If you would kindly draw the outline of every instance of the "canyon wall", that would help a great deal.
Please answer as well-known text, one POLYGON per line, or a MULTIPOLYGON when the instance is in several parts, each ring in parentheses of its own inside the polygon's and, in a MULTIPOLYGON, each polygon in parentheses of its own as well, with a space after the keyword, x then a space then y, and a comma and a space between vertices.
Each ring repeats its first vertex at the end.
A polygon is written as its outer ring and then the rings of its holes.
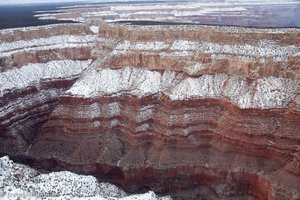
POLYGON ((42 38, 37 38, 30 34, 30 38, 16 41, 11 40, 6 32, 1 33, 4 41, 1 45, 1 97, 0 152, 10 154, 51 170, 66 169, 81 173, 92 174, 121 186, 128 192, 151 190, 162 194, 169 193, 175 198, 192 199, 300 199, 300 193, 300 59, 300 31, 296 29, 260 29, 229 27, 195 26, 142 26, 101 24, 99 33, 95 33, 91 27, 79 25, 74 29, 58 29, 57 35, 48 33, 42 38))
POLYGON ((1 99, 0 103, 1 107, 0 122, 0 152, 16 156, 23 156, 35 137, 40 131, 43 124, 48 118, 49 114, 55 106, 59 96, 72 85, 81 74, 91 63, 93 59, 92 52, 93 46, 98 36, 90 30, 89 27, 81 25, 63 25, 50 25, 50 26, 3 30, 0 34, 0 64, 0 89, 1 99))

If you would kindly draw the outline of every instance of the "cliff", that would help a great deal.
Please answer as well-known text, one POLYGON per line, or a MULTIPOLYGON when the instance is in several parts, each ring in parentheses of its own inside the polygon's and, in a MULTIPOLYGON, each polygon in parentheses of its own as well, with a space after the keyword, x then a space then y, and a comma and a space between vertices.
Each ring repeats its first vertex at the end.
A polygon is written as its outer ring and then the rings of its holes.
POLYGON ((101 24, 99 33, 86 25, 70 25, 70 29, 50 25, 39 29, 53 29, 41 38, 35 35, 35 28, 12 31, 20 33, 22 39, 14 40, 9 37, 10 31, 1 31, 1 65, 0 84, 1 90, 0 151, 51 170, 67 169, 76 172, 95 175, 99 178, 110 181, 131 192, 150 190, 163 194, 170 193, 174 198, 195 199, 203 198, 212 199, 300 199, 300 193, 300 89, 300 42, 298 29, 263 29, 228 27, 198 26, 142 26, 101 24), (30 36, 25 36, 27 31, 31 32, 30 36))

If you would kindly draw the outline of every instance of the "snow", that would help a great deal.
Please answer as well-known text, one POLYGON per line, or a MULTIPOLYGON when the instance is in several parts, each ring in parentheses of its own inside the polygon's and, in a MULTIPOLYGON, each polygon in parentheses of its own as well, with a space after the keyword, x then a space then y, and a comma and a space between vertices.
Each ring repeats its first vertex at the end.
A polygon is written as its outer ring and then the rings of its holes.
POLYGON ((97 36, 93 35, 77 36, 71 35, 61 35, 59 36, 54 36, 47 38, 43 38, 35 39, 28 41, 21 40, 9 43, 4 42, 0 44, 0 56, 6 56, 19 50, 24 50, 42 48, 51 48, 49 47, 54 46, 57 48, 65 48, 69 46, 70 45, 77 45, 84 44, 84 45, 95 42, 97 38, 97 36))
POLYGON ((107 110, 108 118, 110 118, 120 115, 120 106, 118 102, 114 102, 107 105, 107 110))
POLYGON ((169 52, 160 52, 159 55, 163 57, 167 57, 169 56, 174 57, 172 56, 176 57, 180 57, 193 56, 194 54, 194 52, 192 51, 173 51, 169 52))
POLYGON ((183 71, 187 72, 187 74, 191 75, 195 74, 201 70, 205 69, 206 68, 204 64, 200 63, 196 63, 190 66, 187 66, 183 68, 183 71))
POLYGON ((11 51, 3 53, 0 53, 0 57, 6 57, 11 55, 17 53, 24 51, 24 52, 39 51, 47 50, 60 49, 74 48, 78 48, 91 47, 92 44, 87 43, 83 43, 81 44, 63 44, 65 45, 60 44, 47 46, 34 47, 26 48, 18 50, 11 51))
POLYGON ((300 47, 292 45, 282 46, 270 41, 266 40, 260 40, 256 41, 256 44, 251 45, 247 44, 241 45, 228 45, 230 44, 223 45, 218 43, 214 43, 203 41, 176 40, 172 44, 168 44, 162 41, 148 42, 132 42, 127 40, 119 43, 114 50, 114 54, 123 54, 127 51, 160 51, 159 54, 161 56, 185 56, 198 55, 202 53, 208 53, 212 54, 212 59, 223 59, 231 55, 237 55, 241 60, 249 62, 250 61, 255 61, 255 57, 265 57, 263 58, 271 57, 274 62, 285 61, 290 57, 298 56, 300 49, 300 47))
POLYGON ((205 53, 220 54, 229 54, 245 56, 246 60, 256 56, 263 57, 272 57, 274 61, 281 61, 286 59, 291 56, 296 56, 299 51, 300 51, 300 47, 297 47, 293 45, 283 46, 277 45, 268 41, 264 40, 258 41, 256 45, 251 45, 247 44, 241 45, 223 45, 215 43, 206 42, 202 42, 183 40, 177 40, 171 45, 171 50, 176 51, 181 51, 183 52, 188 51, 192 51, 200 53, 205 53))
POLYGON ((88 12, 82 13, 82 16, 85 17, 94 17, 99 16, 97 17, 104 16, 113 16, 118 15, 118 13, 110 11, 97 11, 99 12, 95 11, 97 12, 88 12))
POLYGON ((43 63, 29 64, 20 68, 16 68, 0 73, 0 98, 4 94, 12 90, 15 90, 25 88, 29 86, 37 85, 41 79, 57 79, 61 78, 64 79, 73 78, 81 74, 83 70, 87 68, 91 64, 91 60, 83 61, 61 60, 59 61, 51 61, 47 63, 43 63))
MULTIPOLYGON (((63 89, 49 89, 45 90, 42 90, 36 93, 28 95, 25 97, 20 97, 16 99, 9 101, 1 107, 0 112, 0 118, 2 118, 1 124, 3 125, 10 126, 12 121, 18 121, 21 125, 24 120, 26 121, 28 116, 28 112, 23 112, 26 110, 30 109, 34 109, 34 105, 39 104, 39 109, 44 110, 49 110, 51 105, 48 104, 49 101, 57 99, 59 95, 63 93, 63 89)), ((27 126, 33 125, 38 121, 43 119, 37 119, 34 121, 30 120, 25 123, 26 127, 27 126)), ((23 131, 23 126, 19 125, 13 130, 18 130, 23 131)), ((36 110, 35 112, 31 113, 30 117, 34 117, 36 110)), ((15 134, 19 136, 19 133, 15 134)))
POLYGON ((138 96, 142 96, 154 94, 161 89, 161 86, 165 84, 162 83, 161 74, 158 72, 153 72, 145 69, 139 68, 134 68, 126 67, 119 70, 110 69, 106 68, 99 71, 94 69, 90 69, 84 76, 84 77, 77 81, 67 92, 71 94, 86 97, 101 95, 116 95, 125 91, 129 91, 133 94, 138 96))
POLYGON ((138 123, 140 123, 149 119, 153 118, 155 113, 155 107, 154 105, 151 105, 147 106, 141 107, 139 112, 137 112, 136 121, 138 123))
POLYGON ((13 35, 15 31, 27 32, 30 31, 36 31, 44 29, 48 29, 62 27, 70 26, 75 27, 81 28, 82 26, 82 24, 70 23, 66 23, 62 24, 54 24, 38 26, 21 27, 19 28, 12 28, 0 30, 0 34, 2 35, 9 34, 13 35))
POLYGON ((234 77, 230 77, 227 75, 204 75, 198 78, 186 78, 173 88, 170 97, 173 100, 182 100, 192 98, 222 98, 228 99, 233 103, 243 109, 252 108, 268 109, 273 108, 282 108, 287 107, 288 103, 292 101, 300 87, 300 82, 296 80, 272 77, 261 78, 249 85, 245 79, 234 77))
POLYGON ((93 33, 98 34, 99 32, 99 26, 90 26, 90 29, 93 33))
MULTIPOLYGON (((59 13, 40 13, 36 16, 40 19, 53 19, 55 18, 59 20, 66 19, 66 16, 71 16, 67 19, 82 22, 87 22, 91 19, 104 20, 102 21, 110 22, 126 20, 135 20, 139 21, 144 20, 167 21, 174 22, 182 22, 193 23, 196 16, 206 16, 217 17, 221 15, 224 16, 249 17, 252 19, 261 19, 263 15, 252 10, 248 7, 255 5, 268 7, 270 5, 296 6, 300 2, 286 1, 275 2, 270 0, 271 1, 240 1, 232 2, 234 1, 216 2, 167 2, 138 4, 132 2, 128 4, 122 4, 114 3, 103 5, 95 4, 95 6, 87 5, 74 5, 72 9, 66 9, 69 7, 63 7, 63 14, 59 13)), ((266 30, 260 29, 259 32, 283 32, 279 29, 275 30, 270 29, 266 30)), ((224 29, 233 30, 232 27, 224 29)), ((251 31, 256 29, 243 29, 251 31)), ((276 14, 272 10, 270 14, 276 14)), ((215 28, 219 30, 219 27, 215 28)))
POLYGON ((240 12, 247 11, 247 9, 243 7, 227 7, 229 8, 223 7, 215 7, 213 8, 205 8, 194 10, 187 10, 189 11, 183 10, 175 10, 171 12, 175 16, 188 16, 199 15, 203 15, 213 13, 223 12, 221 13, 228 12, 240 12))
POLYGON ((169 47, 169 45, 164 42, 160 41, 148 42, 133 42, 125 40, 125 41, 117 45, 116 50, 157 50, 155 51, 165 49, 169 47))
POLYGON ((15 163, 10 160, 8 156, 0 157, 0 199, 13 200, 21 199, 26 200, 51 199, 55 200, 80 199, 115 200, 119 199, 122 200, 170 200, 171 198, 167 196, 165 197, 158 197, 154 192, 150 191, 144 194, 128 195, 116 186, 112 184, 103 182, 99 183, 95 177, 84 175, 78 175, 74 173, 66 171, 54 172, 46 174, 41 174, 37 171, 24 165, 15 163))
POLYGON ((256 33, 277 34, 281 34, 294 32, 298 32, 300 30, 296 28, 251 28, 247 27, 227 26, 222 26, 202 25, 182 25, 178 26, 170 25, 144 25, 146 26, 132 25, 131 26, 120 24, 114 24, 115 27, 122 27, 126 26, 126 29, 131 30, 137 30, 158 31, 162 31, 168 29, 168 30, 177 31, 183 31, 181 30, 188 31, 199 31, 203 29, 207 29, 222 33, 232 33, 230 34, 238 33, 236 34, 243 33, 256 33))
MULTIPOLYGON (((100 70, 91 69, 84 74, 66 93, 66 95, 73 95, 85 98, 92 98, 102 96, 119 96, 123 94, 129 94, 141 98, 150 95, 166 95, 172 100, 185 100, 193 98, 200 99, 209 98, 222 99, 226 99, 243 109, 252 108, 268 109, 273 108, 284 108, 288 106, 288 103, 292 101, 300 87, 300 82, 297 80, 272 77, 267 77, 258 79, 249 84, 243 77, 230 76, 225 74, 209 75, 206 74, 196 78, 189 77, 185 78, 179 73, 177 74, 173 71, 166 71, 162 73, 155 71, 151 71, 144 68, 138 68, 126 67, 121 69, 114 69, 104 68, 100 70)), ((139 113, 136 120, 143 120, 139 113)), ((143 115, 151 115, 151 113, 140 113, 143 115)))

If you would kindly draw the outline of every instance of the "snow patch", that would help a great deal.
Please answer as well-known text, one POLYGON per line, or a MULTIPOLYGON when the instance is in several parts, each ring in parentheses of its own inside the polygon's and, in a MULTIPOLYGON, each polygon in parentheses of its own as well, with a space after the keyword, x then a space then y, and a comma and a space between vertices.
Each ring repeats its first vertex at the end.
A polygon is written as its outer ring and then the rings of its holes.
POLYGON ((196 63, 193 65, 184 67, 183 70, 185 72, 190 75, 191 75, 195 74, 201 70, 207 68, 201 63, 196 63))
POLYGON ((177 40, 171 45, 171 50, 176 51, 182 51, 180 52, 191 51, 201 53, 209 53, 213 54, 213 58, 216 59, 215 55, 221 54, 224 55, 229 54, 236 55, 240 55, 240 58, 246 60, 246 61, 253 60, 253 57, 272 57, 274 61, 282 61, 287 60, 287 58, 291 56, 295 56, 300 52, 300 48, 293 45, 283 46, 277 45, 268 41, 264 40, 259 41, 256 45, 251 45, 247 44, 241 45, 223 45, 215 43, 206 42, 202 42, 183 40, 177 40))
POLYGON ((118 47, 117 45, 116 50, 157 50, 155 51, 165 49, 169 47, 169 45, 164 42, 160 41, 150 42, 137 42, 125 41, 122 43, 118 44, 118 47))
POLYGON ((43 63, 29 64, 20 68, 15 68, 11 70, 8 70, 0 74, 0 98, 6 93, 12 90, 22 89, 33 85, 37 85, 43 79, 66 79, 75 77, 82 73, 82 71, 88 67, 92 61, 91 60, 83 61, 62 60, 58 61, 51 61, 47 63, 43 63))
MULTIPOLYGON (((297 80, 272 77, 268 77, 259 79, 250 84, 243 78, 224 74, 210 75, 203 75, 197 78, 190 77, 186 78, 179 73, 177 74, 173 71, 166 71, 162 73, 155 71, 151 71, 144 68, 136 68, 126 67, 121 69, 109 69, 107 68, 99 70, 92 69, 88 72, 67 91, 67 94, 78 96, 85 98, 91 98, 101 96, 118 96, 124 94, 132 95, 141 98, 150 95, 166 95, 172 100, 184 100, 193 98, 200 99, 208 98, 221 99, 226 99, 243 109, 250 108, 270 109, 271 108, 286 108, 296 95, 300 87, 300 82, 297 80)), ((137 115, 137 120, 142 120, 153 114, 149 111, 137 115)), ((202 66, 197 66, 197 69, 202 66)))
POLYGON ((150 191, 144 194, 130 195, 129 196, 122 190, 116 186, 109 183, 99 183, 96 178, 92 176, 80 175, 66 171, 54 172, 47 174, 41 174, 35 170, 24 165, 15 163, 10 160, 8 156, 0 157, 0 199, 13 200, 21 199, 30 200, 49 199, 58 200, 73 199, 118 200, 116 199, 125 200, 171 200, 169 196, 163 197, 158 197, 154 192, 150 191))
POLYGON ((69 35, 61 35, 59 36, 54 36, 47 38, 43 38, 35 39, 28 41, 21 40, 9 43, 4 42, 0 44, 0 56, 5 56, 9 55, 13 51, 24 50, 28 50, 26 49, 31 48, 35 49, 38 48, 42 48, 54 46, 57 46, 57 48, 65 48, 69 46, 67 45, 74 44, 78 45, 83 44, 94 43, 98 37, 94 35, 79 36, 69 35))
POLYGON ((98 34, 99 32, 99 26, 90 26, 90 29, 93 33, 98 34))

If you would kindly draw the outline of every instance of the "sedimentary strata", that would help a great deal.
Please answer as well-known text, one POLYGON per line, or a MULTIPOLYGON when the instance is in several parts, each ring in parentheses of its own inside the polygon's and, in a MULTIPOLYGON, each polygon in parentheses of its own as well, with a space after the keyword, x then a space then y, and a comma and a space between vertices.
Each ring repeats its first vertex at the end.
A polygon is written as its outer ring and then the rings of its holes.
POLYGON ((300 80, 299 56, 300 45, 298 29, 266 29, 200 26, 142 26, 102 24, 98 27, 82 25, 81 30, 85 30, 87 34, 74 33, 70 38, 65 31, 59 31, 60 35, 48 35, 42 38, 33 38, 1 43, 1 54, 4 59, 0 76, 1 112, 1 152, 10 154, 51 170, 68 169, 76 172, 92 174, 121 186, 128 192, 151 190, 164 194, 169 193, 176 197, 191 199, 205 198, 212 199, 300 199, 299 181, 300 167, 300 80), (32 56, 24 56, 25 61, 18 62, 15 56, 28 50, 32 56), (46 50, 50 52, 44 62, 38 57, 46 50))
POLYGON ((97 37, 88 27, 75 25, 69 25, 68 29, 64 26, 59 25, 57 26, 50 26, 3 30, 1 34, 0 55, 1 59, 0 90, 1 117, 0 127, 1 143, 0 147, 2 153, 8 152, 12 155, 24 154, 28 146, 39 132, 42 125, 47 119, 57 101, 58 97, 74 83, 74 82, 91 63, 93 59, 91 55, 92 49, 97 37), (37 33, 44 33, 40 30, 47 30, 44 35, 37 33))

